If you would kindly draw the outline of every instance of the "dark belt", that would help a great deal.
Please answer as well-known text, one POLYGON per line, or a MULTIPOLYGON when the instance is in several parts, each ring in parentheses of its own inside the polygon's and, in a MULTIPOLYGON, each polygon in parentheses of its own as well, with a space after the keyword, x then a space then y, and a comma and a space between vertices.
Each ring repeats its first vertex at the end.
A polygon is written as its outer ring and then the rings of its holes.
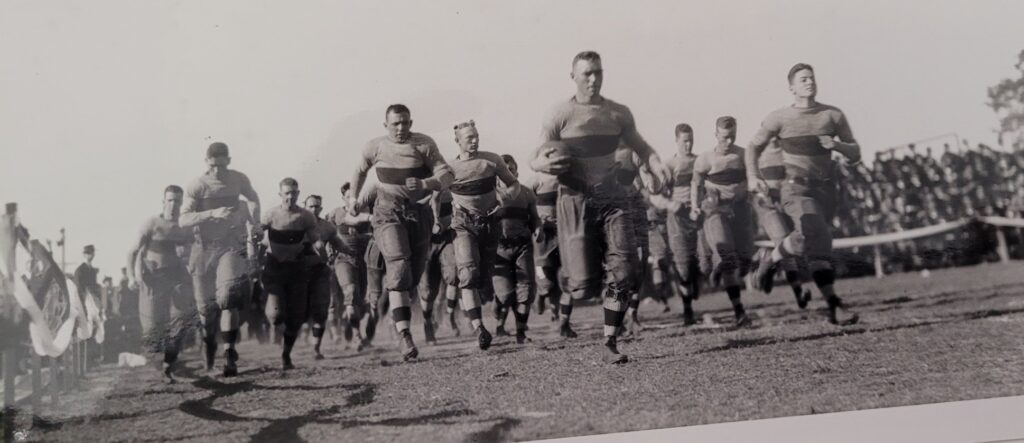
POLYGON ((611 174, 598 183, 588 185, 581 179, 563 174, 557 178, 560 184, 574 191, 585 194, 606 192, 615 189, 621 189, 621 185, 618 184, 614 174, 611 174))
POLYGON ((816 179, 798 176, 792 176, 794 177, 789 177, 786 181, 792 184, 796 184, 804 186, 826 185, 830 185, 834 183, 834 180, 816 179))

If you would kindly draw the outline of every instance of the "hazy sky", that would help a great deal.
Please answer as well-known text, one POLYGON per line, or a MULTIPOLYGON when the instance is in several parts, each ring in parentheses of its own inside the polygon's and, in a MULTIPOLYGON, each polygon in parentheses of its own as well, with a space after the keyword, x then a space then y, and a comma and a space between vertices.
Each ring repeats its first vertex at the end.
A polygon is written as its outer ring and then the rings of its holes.
POLYGON ((337 186, 350 178, 356 156, 367 140, 382 133, 383 110, 389 103, 402 102, 413 108, 414 129, 434 136, 447 158, 456 153, 450 127, 454 122, 473 117, 481 131, 483 149, 512 153, 522 162, 539 139, 541 117, 553 103, 568 98, 575 89, 568 76, 572 55, 587 48, 601 52, 605 63, 604 95, 631 107, 643 135, 664 157, 673 153, 672 127, 683 120, 695 126, 697 151, 711 147, 714 118, 729 113, 739 120, 739 142, 745 145, 767 112, 791 103, 784 76, 792 63, 805 62, 815 65, 821 101, 844 109, 865 152, 952 132, 971 141, 994 143, 995 116, 985 105, 987 87, 1010 75, 1018 52, 1024 48, 1024 1, 875 1, 623 2, 601 1, 430 2, 194 1, 0 1, 0 145, 1 154, 0 201, 18 201, 22 220, 35 237, 56 239, 61 225, 68 228, 69 261, 78 261, 83 244, 96 243, 101 272, 116 276, 142 219, 159 212, 162 188, 171 183, 184 185, 204 171, 204 148, 215 139, 230 144, 235 167, 249 175, 266 205, 275 204, 278 180, 295 175, 304 193, 324 193, 328 207, 337 203, 337 186))

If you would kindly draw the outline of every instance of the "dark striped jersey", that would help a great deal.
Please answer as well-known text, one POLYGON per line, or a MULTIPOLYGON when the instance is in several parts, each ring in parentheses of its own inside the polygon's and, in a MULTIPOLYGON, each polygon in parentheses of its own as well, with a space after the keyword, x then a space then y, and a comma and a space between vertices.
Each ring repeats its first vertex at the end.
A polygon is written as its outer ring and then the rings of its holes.
POLYGON ((406 180, 411 177, 422 179, 444 176, 452 171, 439 151, 435 142, 429 136, 413 132, 406 143, 398 143, 384 136, 373 139, 365 147, 358 168, 359 173, 367 173, 371 167, 375 167, 379 184, 379 193, 383 196, 392 197, 408 201, 421 201, 432 191, 425 189, 411 191, 406 188, 406 180))
POLYGON ((687 155, 677 152, 670 160, 667 165, 670 171, 671 186, 672 192, 672 201, 682 203, 686 206, 690 205, 691 199, 690 190, 693 177, 693 171, 697 156, 692 154, 687 155))
POLYGON ((452 197, 454 207, 463 209, 475 214, 487 214, 494 210, 498 204, 496 193, 496 181, 500 179, 507 184, 516 182, 504 161, 500 156, 494 153, 478 150, 472 158, 466 158, 466 154, 462 153, 451 162, 451 167, 455 178, 449 187, 452 197))
POLYGON ((431 201, 432 206, 435 212, 435 223, 444 228, 450 227, 453 213, 453 198, 451 192, 447 190, 440 190, 442 191, 437 191, 431 201))
POLYGON ((761 176, 771 189, 779 189, 786 176, 785 167, 783 161, 783 152, 781 146, 776 142, 772 141, 764 149, 758 159, 758 166, 761 176))
POLYGON ((240 196, 251 202, 259 200, 246 174, 233 170, 227 169, 219 173, 210 170, 191 183, 187 188, 179 222, 183 226, 191 226, 199 238, 205 241, 242 239, 246 235, 245 224, 250 218, 247 207, 239 201, 240 196), (199 213, 223 207, 227 207, 235 209, 228 218, 220 219, 203 220, 199 213))
POLYGON ((268 248, 267 252, 280 262, 289 262, 298 260, 308 245, 312 245, 319 237, 319 224, 314 214, 306 209, 299 207, 290 208, 279 204, 264 213, 261 220, 261 224, 265 232, 268 248))
POLYGON ((624 187, 628 196, 638 196, 642 183, 638 180, 639 176, 638 159, 633 149, 621 143, 615 153, 615 169, 616 179, 619 184, 624 187))
POLYGON ((633 116, 628 108, 609 99, 603 97, 600 102, 592 104, 581 104, 573 97, 554 106, 544 121, 542 127, 542 136, 545 141, 561 140, 569 146, 571 159, 569 170, 562 177, 588 185, 600 183, 614 172, 615 160, 615 152, 625 131, 636 132, 633 116))
POLYGON ((819 136, 838 137, 842 142, 849 143, 855 142, 851 129, 842 111, 833 106, 818 103, 808 108, 789 106, 774 111, 767 116, 751 142, 755 146, 764 146, 772 137, 777 136, 783 152, 782 156, 787 175, 816 179, 831 179, 835 170, 831 155, 831 151, 821 146, 819 136))
POLYGON ((144 255, 140 258, 145 269, 152 270, 179 267, 184 263, 177 253, 178 246, 186 245, 190 239, 186 233, 176 221, 168 220, 159 215, 147 219, 140 232, 138 245, 145 248, 144 255))
POLYGON ((555 207, 558 195, 558 188, 559 184, 556 176, 538 172, 532 177, 527 186, 535 195, 538 214, 543 221, 552 221, 556 220, 556 212, 555 207))
POLYGON ((535 226, 538 217, 535 197, 532 191, 523 185, 517 183, 503 188, 498 191, 500 208, 497 214, 501 221, 501 237, 513 239, 518 238, 529 238, 532 234, 532 226, 535 226))
MULTIPOLYGON (((368 215, 369 209, 364 207, 360 214, 354 217, 349 214, 348 207, 343 205, 335 209, 327 218, 335 227, 339 243, 332 245, 337 252, 354 257, 361 257, 365 250, 365 246, 372 235, 372 227, 368 215)), ((363 188, 371 190, 376 186, 368 186, 363 188)))
POLYGON ((709 192, 713 191, 718 193, 719 197, 725 200, 737 198, 744 199, 747 195, 747 188, 744 149, 733 144, 720 153, 717 147, 700 154, 694 164, 694 168, 692 185, 694 190, 702 183, 709 192))

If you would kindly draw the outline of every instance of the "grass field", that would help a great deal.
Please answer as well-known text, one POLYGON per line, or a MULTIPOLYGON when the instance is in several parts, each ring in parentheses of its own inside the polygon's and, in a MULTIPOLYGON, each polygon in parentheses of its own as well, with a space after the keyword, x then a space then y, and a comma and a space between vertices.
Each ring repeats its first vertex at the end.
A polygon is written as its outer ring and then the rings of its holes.
POLYGON ((498 441, 538 439, 1024 394, 1024 268, 1018 263, 936 271, 928 279, 916 274, 840 281, 837 285, 852 309, 861 314, 861 324, 841 329, 826 323, 817 293, 809 311, 800 312, 787 288, 776 289, 774 295, 744 294, 755 325, 742 331, 731 328, 731 310, 724 294, 705 294, 694 306, 715 323, 683 328, 678 299, 668 314, 657 304, 645 304, 640 309, 646 328, 637 338, 625 340, 619 348, 632 358, 627 365, 609 366, 601 363, 601 314, 599 306, 578 308, 574 316, 579 339, 562 340, 546 315, 531 318, 532 344, 517 346, 511 338, 498 338, 490 351, 480 352, 469 334, 456 338, 443 326, 438 346, 421 346, 421 360, 403 364, 388 333, 381 333, 376 347, 362 353, 326 345, 327 360, 313 361, 309 346, 298 344, 295 360, 298 369, 284 374, 278 368, 279 348, 247 341, 241 345, 240 377, 228 379, 200 375, 197 351, 185 353, 186 367, 178 384, 163 385, 153 369, 102 368, 91 373, 87 390, 59 410, 33 421, 23 415, 14 419, 34 439, 56 441, 142 440, 291 441, 498 441))

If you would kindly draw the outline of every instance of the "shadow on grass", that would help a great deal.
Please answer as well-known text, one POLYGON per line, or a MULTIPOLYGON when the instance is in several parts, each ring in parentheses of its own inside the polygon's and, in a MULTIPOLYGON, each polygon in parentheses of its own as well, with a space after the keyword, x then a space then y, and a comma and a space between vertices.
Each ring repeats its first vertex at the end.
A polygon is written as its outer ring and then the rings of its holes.
POLYGON ((927 321, 907 324, 900 324, 876 328, 845 329, 829 332, 789 338, 782 338, 766 337, 750 339, 729 339, 725 345, 699 350, 694 354, 702 354, 783 343, 792 343, 809 341, 853 335, 857 335, 869 332, 883 332, 916 328, 941 324, 971 321, 981 319, 1015 314, 1024 312, 1024 308, 1017 308, 1013 309, 988 309, 954 314, 927 321))

